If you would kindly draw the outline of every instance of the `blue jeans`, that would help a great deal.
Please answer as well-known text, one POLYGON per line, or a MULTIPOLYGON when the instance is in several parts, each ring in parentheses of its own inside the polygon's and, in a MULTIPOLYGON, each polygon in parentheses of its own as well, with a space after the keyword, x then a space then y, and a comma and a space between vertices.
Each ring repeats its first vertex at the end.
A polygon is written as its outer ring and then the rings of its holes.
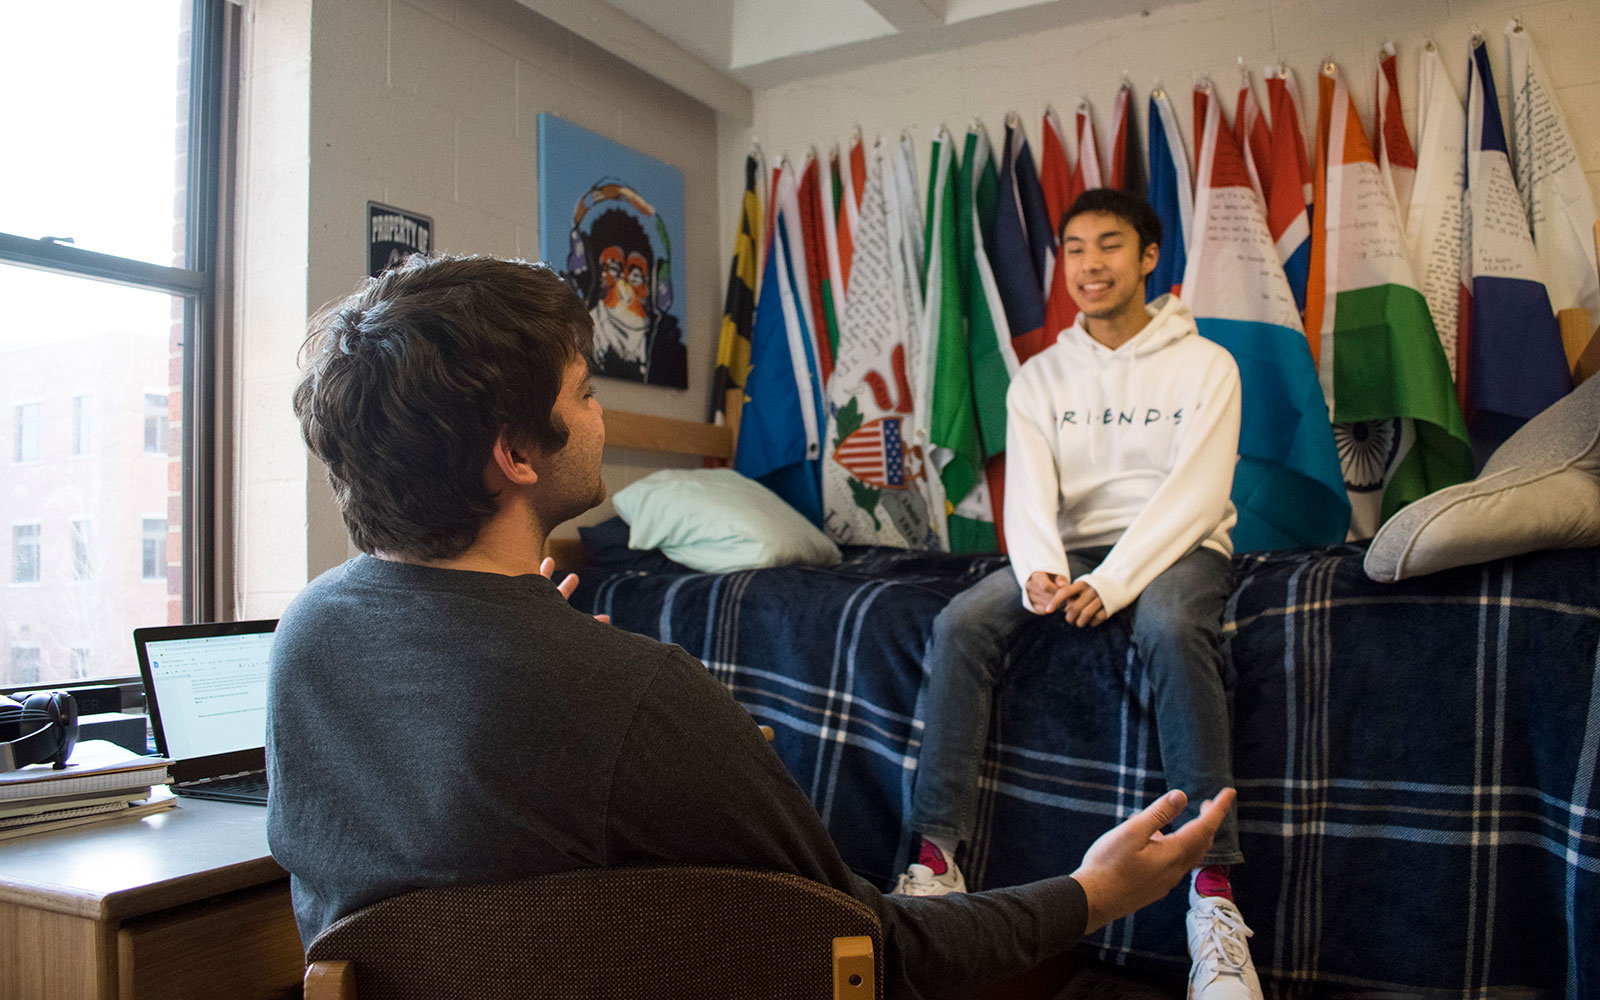
MULTIPOLYGON (((1232 783, 1230 728, 1221 672, 1220 639, 1223 609, 1232 587, 1232 562, 1214 551, 1198 547, 1160 574, 1119 617, 1129 615, 1133 645, 1150 678, 1159 747, 1168 787, 1183 789, 1190 799, 1180 823, 1197 815, 1199 803, 1232 783)), ((935 620, 927 657, 930 673, 924 711, 926 721, 909 823, 916 832, 963 841, 971 839, 976 817, 978 775, 991 714, 992 693, 1011 668, 1007 647, 1020 626, 1037 617, 1025 607, 1013 571, 1009 566, 986 577, 954 598, 935 620)), ((1236 809, 1228 813, 1203 864, 1241 863, 1236 809)), ((1074 580, 1101 563, 1109 549, 1097 548, 1068 553, 1071 575, 1074 580)))

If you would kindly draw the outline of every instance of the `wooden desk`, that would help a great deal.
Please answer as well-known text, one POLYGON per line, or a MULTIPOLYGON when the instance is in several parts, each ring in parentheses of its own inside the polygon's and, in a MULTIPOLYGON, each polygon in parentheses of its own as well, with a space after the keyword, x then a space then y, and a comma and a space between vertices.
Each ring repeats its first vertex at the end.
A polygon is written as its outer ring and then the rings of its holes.
POLYGON ((175 808, 137 820, 122 820, 0 842, 0 998, 51 1000, 215 997, 281 998, 298 996, 303 967, 303 951, 290 907, 287 874, 268 856, 264 807, 183 798, 175 808))

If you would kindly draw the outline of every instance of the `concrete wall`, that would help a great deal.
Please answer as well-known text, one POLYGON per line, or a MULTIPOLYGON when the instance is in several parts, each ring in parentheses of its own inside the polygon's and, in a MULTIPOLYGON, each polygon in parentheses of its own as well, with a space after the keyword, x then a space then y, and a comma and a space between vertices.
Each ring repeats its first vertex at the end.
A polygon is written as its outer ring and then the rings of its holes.
MULTIPOLYGON (((349 555, 345 532, 318 464, 307 458, 288 406, 307 315, 353 290, 365 273, 365 204, 372 199, 433 218, 435 245, 440 251, 539 258, 537 115, 547 111, 678 167, 685 174, 686 245, 673 251, 684 286, 690 386, 675 390, 597 379, 604 406, 698 420, 705 418, 723 293, 717 226, 717 131, 714 113, 594 44, 559 28, 511 0, 259 0, 253 5, 255 112, 247 113, 250 193, 246 192, 244 302, 241 312, 243 402, 241 615, 274 614, 311 577, 349 555)), ((644 472, 624 454, 608 454, 607 482, 613 491, 644 472)), ((587 523, 610 515, 609 504, 584 518, 587 523)))
POLYGON ((920 178, 926 184, 930 139, 943 123, 959 138, 974 117, 984 122, 994 143, 1002 141, 1007 111, 1020 113, 1037 157, 1043 111, 1052 103, 1070 131, 1073 108, 1083 95, 1093 103, 1103 152, 1112 99, 1125 72, 1134 84, 1142 141, 1148 92, 1159 81, 1170 91, 1192 159, 1194 153, 1190 90, 1196 77, 1209 74, 1224 95, 1230 119, 1238 83, 1238 57, 1253 71, 1259 101, 1266 97, 1260 69, 1281 57, 1299 78, 1308 134, 1315 127, 1317 70, 1327 57, 1337 60, 1370 129, 1378 49, 1386 40, 1396 42, 1404 114, 1415 141, 1416 69, 1421 46, 1431 38, 1439 47, 1459 96, 1465 100, 1468 40, 1475 25, 1485 33, 1497 82, 1506 79, 1503 27, 1512 16, 1522 16, 1552 79, 1590 180, 1600 200, 1600 19, 1600 5, 1590 0, 1405 0, 1202 0, 1075 26, 1064 26, 792 82, 755 91, 754 127, 722 130, 720 174, 723 258, 730 257, 745 156, 752 138, 759 140, 771 163, 784 151, 798 161, 813 144, 823 153, 859 125, 868 141, 909 130, 918 148, 920 178))

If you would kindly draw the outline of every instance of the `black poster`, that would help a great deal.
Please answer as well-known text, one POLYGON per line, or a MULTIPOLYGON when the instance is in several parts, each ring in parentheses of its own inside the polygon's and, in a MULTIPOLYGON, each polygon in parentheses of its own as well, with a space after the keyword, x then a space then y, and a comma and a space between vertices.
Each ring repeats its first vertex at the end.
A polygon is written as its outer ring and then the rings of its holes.
POLYGON ((412 214, 396 208, 368 201, 368 275, 375 277, 413 253, 427 253, 433 248, 432 221, 429 217, 412 214))

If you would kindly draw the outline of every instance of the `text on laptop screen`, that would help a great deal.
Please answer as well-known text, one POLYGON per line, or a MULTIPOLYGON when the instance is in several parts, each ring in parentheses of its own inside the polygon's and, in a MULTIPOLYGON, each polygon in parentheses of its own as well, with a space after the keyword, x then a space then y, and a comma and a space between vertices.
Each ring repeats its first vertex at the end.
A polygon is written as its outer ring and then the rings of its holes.
POLYGON ((179 760, 250 749, 264 745, 269 655, 273 636, 271 632, 256 634, 188 638, 148 642, 147 654, 169 756, 179 760))

